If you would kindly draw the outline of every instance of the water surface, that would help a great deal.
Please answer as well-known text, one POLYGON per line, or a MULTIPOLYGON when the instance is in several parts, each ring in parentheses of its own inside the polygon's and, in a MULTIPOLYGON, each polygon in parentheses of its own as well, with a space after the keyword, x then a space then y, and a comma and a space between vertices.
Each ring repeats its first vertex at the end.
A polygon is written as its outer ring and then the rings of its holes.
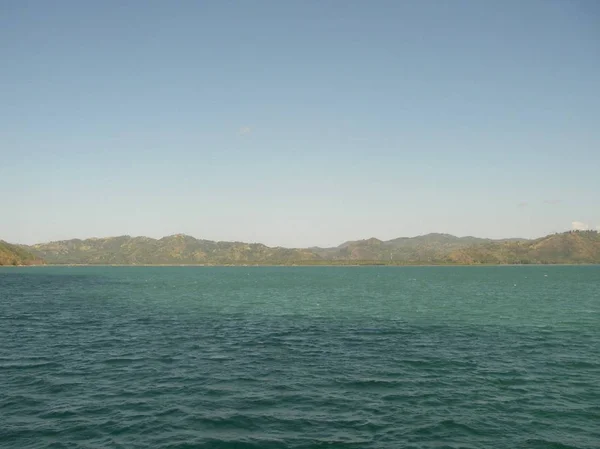
POLYGON ((525 267, 249 267, 227 268, 187 267, 45 267, 0 269, 0 448, 552 448, 600 448, 600 266, 567 267, 529 266, 525 267))

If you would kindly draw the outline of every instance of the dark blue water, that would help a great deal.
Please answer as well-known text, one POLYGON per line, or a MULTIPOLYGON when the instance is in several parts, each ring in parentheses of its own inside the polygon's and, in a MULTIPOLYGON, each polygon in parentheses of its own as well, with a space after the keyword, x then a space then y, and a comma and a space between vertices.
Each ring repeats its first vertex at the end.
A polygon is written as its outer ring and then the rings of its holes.
POLYGON ((600 267, 586 267, 226 268, 184 267, 0 268, 0 448, 577 448, 600 449, 600 267))

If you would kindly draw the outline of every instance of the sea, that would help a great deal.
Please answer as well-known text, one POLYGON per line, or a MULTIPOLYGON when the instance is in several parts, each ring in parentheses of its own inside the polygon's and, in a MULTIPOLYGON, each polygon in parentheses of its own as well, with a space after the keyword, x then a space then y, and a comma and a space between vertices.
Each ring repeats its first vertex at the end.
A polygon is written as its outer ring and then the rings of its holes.
POLYGON ((315 448, 463 448, 600 449, 600 266, 489 266, 481 267, 37 267, 0 269, 0 448, 230 448, 234 449, 315 448))

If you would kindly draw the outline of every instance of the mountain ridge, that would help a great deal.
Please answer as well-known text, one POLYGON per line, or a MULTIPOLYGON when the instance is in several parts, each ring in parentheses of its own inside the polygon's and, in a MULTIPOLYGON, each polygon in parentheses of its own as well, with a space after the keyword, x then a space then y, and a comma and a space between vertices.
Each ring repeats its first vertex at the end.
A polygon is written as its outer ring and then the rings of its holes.
POLYGON ((26 249, 19 245, 10 244, 0 239, 0 266, 10 265, 14 266, 27 265, 36 265, 44 263, 39 258, 26 249))
POLYGON ((559 234, 553 234, 535 239, 488 239, 469 236, 461 237, 440 233, 433 233, 412 237, 402 237, 385 241, 373 237, 361 240, 351 240, 334 247, 289 248, 278 246, 272 247, 259 243, 255 243, 203 240, 184 234, 175 234, 156 239, 151 237, 126 235, 111 237, 63 240, 31 245, 17 245, 21 249, 50 264, 63 264, 164 265, 277 265, 374 264, 397 265, 447 264, 460 265, 546 263, 600 263, 600 235, 595 231, 570 231, 559 234))

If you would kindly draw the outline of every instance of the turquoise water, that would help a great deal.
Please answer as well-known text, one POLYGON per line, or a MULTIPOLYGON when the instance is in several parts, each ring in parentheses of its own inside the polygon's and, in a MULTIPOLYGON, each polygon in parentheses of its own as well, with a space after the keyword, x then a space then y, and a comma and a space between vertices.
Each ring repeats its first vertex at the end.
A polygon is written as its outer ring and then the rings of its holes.
POLYGON ((13 448, 574 448, 600 448, 600 266, 565 267, 527 266, 517 267, 331 267, 265 268, 148 267, 0 268, 0 447, 13 448))

